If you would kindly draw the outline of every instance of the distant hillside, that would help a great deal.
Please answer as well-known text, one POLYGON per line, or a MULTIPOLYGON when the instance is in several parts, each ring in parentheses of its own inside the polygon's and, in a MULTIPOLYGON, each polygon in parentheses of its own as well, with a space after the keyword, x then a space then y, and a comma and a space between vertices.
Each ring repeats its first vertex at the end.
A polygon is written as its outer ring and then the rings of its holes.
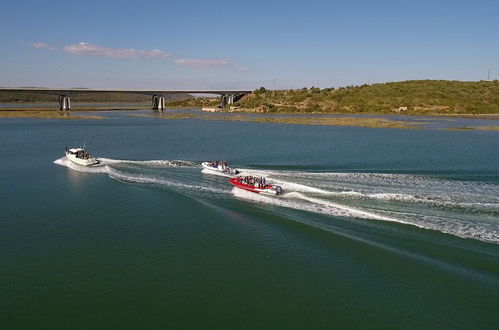
MULTIPOLYGON (((499 114, 499 80, 490 81, 470 82, 435 80, 417 80, 413 81, 396 82, 336 88, 306 88, 295 90, 286 90, 272 91, 261 88, 245 96, 234 105, 240 107, 241 111, 303 113, 377 113, 392 114, 396 113, 432 115, 445 114, 499 114)), ((72 102, 95 102, 99 103, 114 102, 151 102, 151 97, 147 95, 106 93, 87 95, 83 94, 71 96, 72 102)), ((167 105, 174 107, 192 107, 215 106, 220 105, 220 98, 194 97, 187 94, 180 93, 171 95, 167 98, 167 105)), ((58 96, 33 93, 10 92, 0 91, 0 103, 17 102, 56 102, 58 96)))
POLYGON ((297 90, 270 91, 262 88, 242 98, 236 105, 251 111, 268 112, 315 112, 338 113, 392 113, 397 112, 411 114, 484 114, 488 113, 499 114, 499 81, 462 82, 458 81, 428 80, 420 80, 356 86, 349 86, 336 89, 332 88, 319 89, 314 87, 297 90))
MULTIPOLYGON (((110 93, 105 93, 101 94, 79 94, 71 95, 71 102, 95 102, 99 103, 114 102, 151 102, 151 96, 149 95, 132 94, 110 93)), ((0 91, 0 103, 8 103, 15 102, 22 103, 45 102, 57 102, 57 95, 53 95, 38 93, 20 92, 0 91)), ((167 95, 167 100, 187 100, 193 98, 191 95, 183 93, 177 93, 167 95)))

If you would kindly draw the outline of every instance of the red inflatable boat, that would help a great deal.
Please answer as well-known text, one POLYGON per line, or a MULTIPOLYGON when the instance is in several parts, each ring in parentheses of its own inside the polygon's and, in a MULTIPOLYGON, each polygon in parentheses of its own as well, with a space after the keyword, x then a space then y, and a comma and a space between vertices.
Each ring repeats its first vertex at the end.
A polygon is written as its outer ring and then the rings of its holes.
POLYGON ((259 193, 269 195, 273 195, 273 196, 282 194, 282 187, 276 185, 266 184, 266 180, 264 178, 260 178, 249 176, 244 177, 240 177, 232 178, 228 181, 238 188, 256 193, 259 193))

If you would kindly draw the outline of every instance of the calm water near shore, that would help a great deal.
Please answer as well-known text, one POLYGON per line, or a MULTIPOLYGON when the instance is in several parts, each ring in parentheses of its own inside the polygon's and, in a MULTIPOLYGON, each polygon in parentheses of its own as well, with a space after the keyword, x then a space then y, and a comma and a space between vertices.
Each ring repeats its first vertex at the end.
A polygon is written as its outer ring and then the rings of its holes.
POLYGON ((3 328, 202 328, 412 328, 466 329, 473 328, 498 328, 499 313, 499 131, 449 131, 439 127, 492 125, 489 120, 454 119, 433 121, 423 130, 291 125, 193 119, 168 119, 131 116, 129 111, 99 112, 107 120, 77 120, 0 118, 0 200, 0 323, 3 328), (234 189, 225 177, 203 173, 200 164, 204 160, 225 159, 248 175, 264 176, 282 186, 286 193, 279 197, 267 197, 234 189), (64 147, 83 145, 103 162, 100 167, 84 168, 68 162, 63 155, 64 147))

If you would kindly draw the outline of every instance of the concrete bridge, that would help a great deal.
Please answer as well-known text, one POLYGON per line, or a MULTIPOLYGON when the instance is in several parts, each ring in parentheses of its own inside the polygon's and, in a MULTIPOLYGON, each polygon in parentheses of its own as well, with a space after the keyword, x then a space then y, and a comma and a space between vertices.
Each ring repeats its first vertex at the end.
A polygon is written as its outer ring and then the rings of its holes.
POLYGON ((220 95, 221 108, 231 104, 243 97, 245 95, 252 92, 245 90, 98 90, 82 88, 65 89, 49 88, 0 88, 0 94, 2 91, 11 92, 24 92, 45 94, 49 94, 58 96, 59 108, 62 111, 69 111, 71 108, 71 103, 70 96, 77 94, 99 94, 106 93, 129 94, 133 94, 150 95, 152 98, 152 110, 164 111, 166 100, 165 96, 169 94, 176 94, 180 93, 191 94, 211 94, 220 95))

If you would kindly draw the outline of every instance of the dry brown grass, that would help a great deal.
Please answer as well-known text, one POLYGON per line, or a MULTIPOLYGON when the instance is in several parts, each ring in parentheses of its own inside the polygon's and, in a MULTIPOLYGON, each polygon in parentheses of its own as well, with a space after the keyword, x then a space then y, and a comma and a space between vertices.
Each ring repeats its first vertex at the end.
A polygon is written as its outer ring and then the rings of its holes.
POLYGON ((91 115, 77 115, 73 113, 56 111, 50 111, 44 110, 36 111, 30 110, 10 111, 0 110, 0 118, 28 118, 51 119, 105 119, 101 116, 91 115))
MULTIPOLYGON (((192 114, 174 114, 166 115, 164 114, 159 116, 160 118, 167 119, 186 119, 193 118, 216 121, 243 121, 248 122, 271 123, 284 124, 307 125, 341 126, 352 126, 361 127, 384 128, 415 129, 419 129, 418 125, 424 124, 425 123, 398 121, 381 118, 362 118, 350 117, 328 118, 320 118, 304 116, 300 117, 293 117, 289 118, 264 116, 260 117, 249 116, 241 114, 234 116, 216 116, 192 114)), ((144 115, 150 117, 157 117, 152 115, 144 115)))
POLYGON ((460 130, 458 131, 467 130, 499 130, 499 126, 478 126, 474 127, 468 126, 465 126, 461 127, 453 127, 443 128, 446 130, 460 130))

